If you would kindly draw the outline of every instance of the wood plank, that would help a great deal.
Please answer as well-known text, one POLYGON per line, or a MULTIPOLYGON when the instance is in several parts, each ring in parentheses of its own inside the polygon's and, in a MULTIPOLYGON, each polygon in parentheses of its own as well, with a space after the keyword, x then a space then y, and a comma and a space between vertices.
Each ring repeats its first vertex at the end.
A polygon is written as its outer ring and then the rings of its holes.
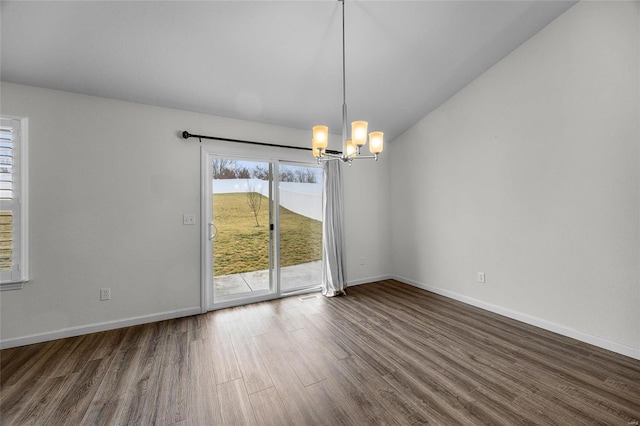
POLYGON ((62 422, 68 424, 81 424, 82 419, 86 413, 103 379, 110 360, 106 359, 98 359, 87 362, 81 371, 65 376, 71 381, 67 391, 61 399, 55 401, 57 407, 46 420, 42 420, 42 424, 59 424, 62 422))
POLYGON ((126 408, 124 402, 139 375, 138 369, 144 368, 143 359, 144 349, 139 346, 133 346, 118 351, 114 354, 113 359, 92 402, 83 419, 82 424, 114 424, 119 416, 123 416, 123 412, 126 408))
POLYGON ((136 375, 131 381, 129 390, 122 398, 122 407, 118 414, 119 414, 116 424, 128 425, 133 424, 141 424, 146 409, 152 406, 151 402, 157 394, 157 387, 150 388, 150 383, 158 383, 152 376, 154 370, 154 366, 161 366, 160 356, 151 356, 141 358, 141 363, 136 371, 136 375))
POLYGON ((192 424, 413 424, 556 424, 623 425, 640 418, 640 361, 617 354, 391 280, 349 288, 347 297, 305 299, 294 297, 154 323, 0 351, 0 424, 112 424, 116 425, 163 424, 187 425, 192 424))
POLYGON ((312 404, 308 394, 302 383, 285 358, 278 353, 273 351, 269 342, 271 333, 254 337, 252 340, 256 346, 265 366, 271 377, 275 387, 285 404, 285 410, 288 417, 293 424, 313 424, 318 417, 317 409, 312 404))
POLYGON ((232 342, 217 342, 211 341, 209 346, 212 351, 213 356, 216 361, 214 364, 214 370, 217 384, 228 382, 242 377, 242 373, 239 367, 235 354, 234 348, 232 342))
POLYGON ((188 419, 190 424, 199 425, 212 425, 223 424, 222 416, 220 408, 215 376, 215 372, 213 366, 215 362, 210 349, 210 343, 204 340, 196 340, 189 343, 189 403, 188 407, 189 411, 188 419))
POLYGON ((234 341, 233 346, 247 390, 248 395, 272 387, 273 383, 269 374, 256 347, 251 339, 234 341))
POLYGON ((40 423, 42 419, 49 416, 54 402, 62 398, 63 393, 65 393, 72 382, 62 375, 57 377, 42 379, 42 386, 37 387, 37 397, 32 397, 29 401, 19 413, 3 412, 0 415, 1 424, 29 425, 36 425, 40 423))
POLYGON ((234 351, 248 394, 252 394, 259 391, 272 387, 273 383, 269 374, 266 369, 261 357, 251 338, 251 334, 244 323, 237 321, 225 323, 232 341, 234 351))
POLYGON ((166 340, 156 381, 153 382, 155 392, 155 398, 151 398, 149 402, 153 401, 153 409, 148 413, 150 422, 154 424, 172 424, 186 419, 188 411, 187 402, 189 388, 188 383, 189 374, 188 351, 188 331, 185 330, 169 334, 166 340))
POLYGON ((317 342, 320 347, 329 352, 338 360, 344 359, 349 357, 354 354, 335 337, 331 327, 327 325, 323 327, 324 323, 317 320, 320 318, 319 314, 311 314, 306 316, 304 330, 312 336, 314 341, 317 342))
POLYGON ((249 395, 249 396, 254 413, 258 424, 265 426, 284 426, 289 425, 293 426, 294 424, 287 415, 284 404, 280 396, 274 386, 269 388, 249 395))
POLYGON ((14 378, 12 377, 17 374, 21 367, 37 358, 42 351, 48 346, 54 345, 56 342, 47 342, 20 347, 11 348, 0 351, 0 370, 3 374, 0 378, 0 386, 2 387, 14 384, 18 379, 23 380, 22 376, 14 378))
POLYGON ((218 384, 217 387, 219 398, 219 404, 222 420, 222 424, 229 425, 257 425, 254 412, 242 378, 218 384))
POLYGON ((317 418, 315 424, 330 425, 349 425, 358 426, 366 423, 366 417, 364 412, 352 411, 350 407, 341 400, 341 395, 336 384, 330 378, 306 387, 312 403, 317 411, 323 414, 317 418))

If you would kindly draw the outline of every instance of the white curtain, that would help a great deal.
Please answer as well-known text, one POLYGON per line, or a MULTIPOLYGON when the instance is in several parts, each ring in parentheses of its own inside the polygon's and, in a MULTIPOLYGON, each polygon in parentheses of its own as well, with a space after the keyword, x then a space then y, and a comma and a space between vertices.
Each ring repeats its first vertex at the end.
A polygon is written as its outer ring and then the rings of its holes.
POLYGON ((343 197, 341 165, 339 161, 329 161, 324 163, 323 172, 323 223, 322 227, 323 237, 322 280, 322 295, 329 297, 346 294, 345 257, 343 226, 343 197))

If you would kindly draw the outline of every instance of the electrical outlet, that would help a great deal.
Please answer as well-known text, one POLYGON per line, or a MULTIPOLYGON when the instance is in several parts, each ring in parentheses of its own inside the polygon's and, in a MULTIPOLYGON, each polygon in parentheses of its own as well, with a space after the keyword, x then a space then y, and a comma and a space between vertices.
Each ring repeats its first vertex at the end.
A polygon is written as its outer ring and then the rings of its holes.
POLYGON ((364 257, 360 257, 360 265, 365 265, 365 259, 364 257))
POLYGON ((485 277, 485 273, 483 272, 478 272, 477 279, 477 281, 481 283, 485 283, 486 282, 485 277))
POLYGON ((110 300, 111 298, 111 292, 110 288, 101 288, 100 291, 100 299, 101 301, 110 300))
POLYGON ((195 225, 195 214, 184 214, 183 217, 183 225, 195 225))

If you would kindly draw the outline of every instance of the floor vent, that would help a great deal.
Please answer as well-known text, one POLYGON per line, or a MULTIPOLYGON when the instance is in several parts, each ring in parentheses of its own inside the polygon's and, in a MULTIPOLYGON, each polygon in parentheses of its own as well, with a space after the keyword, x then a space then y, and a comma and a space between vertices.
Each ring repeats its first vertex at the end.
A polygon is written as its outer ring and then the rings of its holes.
POLYGON ((312 296, 308 296, 300 297, 299 300, 303 301, 313 299, 319 297, 316 295, 310 295, 312 296))

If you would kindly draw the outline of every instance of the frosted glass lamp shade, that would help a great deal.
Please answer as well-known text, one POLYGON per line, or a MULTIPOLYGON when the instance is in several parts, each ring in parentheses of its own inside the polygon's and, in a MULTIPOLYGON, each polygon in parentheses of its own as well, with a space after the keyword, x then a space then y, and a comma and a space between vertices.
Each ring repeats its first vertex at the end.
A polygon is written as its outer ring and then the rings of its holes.
POLYGON ((354 144, 360 147, 365 145, 367 141, 367 133, 368 123, 365 121, 353 121, 352 124, 352 131, 351 136, 354 144))
POLYGON ((312 132, 312 144, 313 156, 317 157, 323 154, 328 145, 328 127, 326 126, 319 125, 313 127, 312 132))
POLYGON ((380 154, 383 150, 383 132, 377 131, 369 133, 369 149, 372 154, 380 154))
POLYGON ((314 157, 321 157, 325 155, 326 151, 324 148, 319 147, 312 143, 312 148, 314 157))
POLYGON ((352 140, 347 140, 346 145, 346 155, 350 157, 355 157, 357 153, 357 148, 355 144, 352 140))

